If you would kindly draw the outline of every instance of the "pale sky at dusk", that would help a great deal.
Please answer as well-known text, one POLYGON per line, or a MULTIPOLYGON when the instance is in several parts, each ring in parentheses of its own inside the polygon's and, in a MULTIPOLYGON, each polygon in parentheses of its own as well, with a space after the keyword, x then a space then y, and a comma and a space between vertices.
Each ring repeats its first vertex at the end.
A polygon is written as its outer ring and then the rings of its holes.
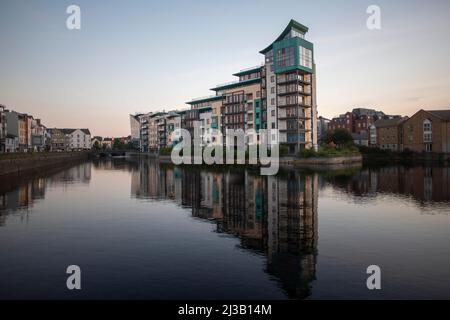
POLYGON ((306 38, 315 44, 315 61, 317 65, 317 87, 319 116, 332 117, 355 107, 373 107, 391 114, 411 115, 418 109, 450 109, 450 0, 414 1, 355 0, 283 1, 213 1, 139 1, 73 0, 69 1, 13 0, 0 0, 0 103, 16 111, 29 113, 42 120, 47 127, 89 127, 94 135, 111 136, 129 135, 129 114, 139 111, 154 111, 186 108, 185 102, 192 98, 214 94, 208 90, 217 84, 235 80, 232 74, 242 69, 260 64, 264 57, 258 52, 267 46, 283 31, 291 18, 311 28, 306 38), (371 31, 366 28, 366 8, 373 3, 381 7, 382 30, 371 31), (73 3, 81 6, 81 31, 67 30, 66 25, 66 8, 73 3))

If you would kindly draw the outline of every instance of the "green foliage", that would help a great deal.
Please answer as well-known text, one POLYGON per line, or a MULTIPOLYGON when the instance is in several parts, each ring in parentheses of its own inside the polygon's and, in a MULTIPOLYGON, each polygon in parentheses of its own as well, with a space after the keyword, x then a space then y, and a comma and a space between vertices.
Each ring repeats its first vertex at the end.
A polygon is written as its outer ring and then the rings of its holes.
POLYGON ((280 157, 283 157, 288 155, 289 153, 289 149, 288 147, 284 145, 280 145, 279 149, 279 153, 280 157))
POLYGON ((327 144, 332 142, 338 146, 342 146, 353 145, 353 139, 351 134, 348 130, 341 128, 337 128, 339 129, 334 130, 334 132, 327 132, 327 133, 324 140, 327 144))
POLYGON ((166 148, 161 148, 159 152, 160 155, 165 156, 170 156, 172 152, 172 149, 174 148, 170 147, 164 147, 166 148))
POLYGON ((114 139, 113 143, 113 147, 112 148, 116 150, 119 150, 124 149, 125 145, 119 140, 121 139, 116 139, 118 138, 114 139))
POLYGON ((361 155, 357 147, 353 145, 348 145, 341 148, 334 148, 324 145, 317 152, 313 149, 306 149, 299 152, 298 156, 302 158, 309 158, 316 157, 320 158, 327 157, 333 157, 352 156, 361 155))

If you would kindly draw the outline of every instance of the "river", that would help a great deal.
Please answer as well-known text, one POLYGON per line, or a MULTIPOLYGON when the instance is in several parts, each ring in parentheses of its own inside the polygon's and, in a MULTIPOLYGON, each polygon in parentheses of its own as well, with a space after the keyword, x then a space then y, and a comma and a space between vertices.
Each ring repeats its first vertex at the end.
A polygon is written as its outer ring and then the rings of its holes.
POLYGON ((243 167, 223 168, 174 167, 146 159, 128 159, 100 160, 20 178, 0 178, 0 299, 356 299, 450 299, 450 168, 388 166, 325 172, 317 172, 294 170, 282 171, 276 176, 265 177, 243 167), (70 264, 81 267, 82 290, 68 290, 66 286, 66 269, 70 264), (367 268, 370 264, 381 267, 382 290, 367 290, 367 268))

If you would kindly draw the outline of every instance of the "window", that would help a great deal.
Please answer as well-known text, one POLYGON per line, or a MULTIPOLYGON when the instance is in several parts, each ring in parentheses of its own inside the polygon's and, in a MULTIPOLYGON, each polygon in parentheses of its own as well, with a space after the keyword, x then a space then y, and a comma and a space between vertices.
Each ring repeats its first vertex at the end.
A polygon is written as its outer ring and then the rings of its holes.
POLYGON ((271 116, 275 116, 275 110, 271 110, 271 116))
POLYGON ((271 101, 271 105, 275 105, 275 98, 272 98, 271 101))
POLYGON ((306 67, 310 69, 312 69, 312 51, 301 46, 299 48, 299 64, 304 67, 306 67))
POLYGON ((275 122, 272 122, 271 124, 271 128, 274 129, 275 129, 275 122))
POLYGON ((278 49, 277 52, 277 57, 276 59, 277 67, 289 67, 294 65, 294 47, 288 47, 286 48, 278 49))
POLYGON ((426 143, 431 143, 432 141, 432 123, 429 119, 425 119, 423 122, 423 142, 426 143))
POLYGON ((275 92, 275 87, 271 87, 271 93, 274 94, 275 92))
POLYGON ((270 82, 273 83, 275 81, 275 77, 273 74, 270 78, 270 82))

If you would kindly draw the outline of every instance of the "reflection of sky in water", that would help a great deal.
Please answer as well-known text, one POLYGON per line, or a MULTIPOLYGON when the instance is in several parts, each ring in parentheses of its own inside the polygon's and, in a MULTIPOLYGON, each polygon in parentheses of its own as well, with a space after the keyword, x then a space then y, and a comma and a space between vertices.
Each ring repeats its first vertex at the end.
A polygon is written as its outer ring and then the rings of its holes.
POLYGON ((450 188, 449 168, 409 169, 396 167, 346 172, 342 174, 316 174, 284 171, 277 177, 259 177, 242 170, 205 171, 193 168, 185 169, 159 165, 151 162, 119 160, 115 162, 87 163, 64 171, 2 182, 0 192, 0 284, 0 298, 245 298, 450 298, 450 285, 444 280, 450 277, 450 188), (79 264, 83 273, 83 290, 79 294, 65 290, 65 268, 70 264, 79 264), (382 269, 382 292, 373 292, 366 289, 366 267, 377 263, 382 269))

